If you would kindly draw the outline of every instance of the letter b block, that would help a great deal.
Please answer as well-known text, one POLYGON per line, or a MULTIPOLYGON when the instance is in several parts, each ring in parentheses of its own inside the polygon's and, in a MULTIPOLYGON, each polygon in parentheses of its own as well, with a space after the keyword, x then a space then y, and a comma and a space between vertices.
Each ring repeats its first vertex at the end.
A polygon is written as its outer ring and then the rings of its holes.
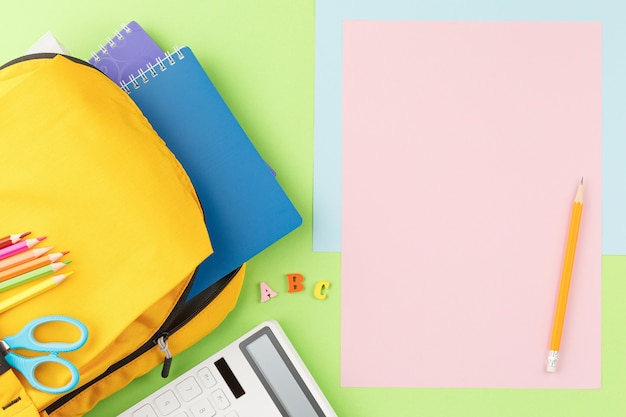
POLYGON ((297 274, 293 273, 295 274, 287 274, 288 282, 288 292, 299 292, 303 290, 304 289, 304 285, 302 283, 304 279, 304 278, 302 274, 297 274))

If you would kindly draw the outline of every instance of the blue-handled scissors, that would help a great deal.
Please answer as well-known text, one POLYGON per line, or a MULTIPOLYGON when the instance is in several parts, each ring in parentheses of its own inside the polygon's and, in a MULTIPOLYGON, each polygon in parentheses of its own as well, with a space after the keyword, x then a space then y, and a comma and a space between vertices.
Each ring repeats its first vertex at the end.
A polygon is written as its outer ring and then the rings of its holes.
POLYGON ((71 390, 77 386, 80 376, 78 369, 68 360, 58 356, 59 353, 74 351, 80 348, 86 343, 88 336, 88 329, 82 322, 70 317, 59 315, 52 315, 38 318, 30 322, 19 332, 15 335, 7 337, 0 341, 0 352, 8 364, 23 375, 32 387, 40 391, 53 394, 61 394, 71 390), (40 326, 52 322, 64 322, 74 326, 81 332, 78 340, 70 343, 62 342, 40 342, 35 336, 35 330, 40 326), (53 363, 61 365, 68 369, 71 375, 71 379, 65 386, 53 387, 40 383, 35 374, 37 367, 46 363, 53 363), (29 357, 24 357, 11 351, 16 349, 25 349, 37 352, 49 353, 48 355, 29 357))

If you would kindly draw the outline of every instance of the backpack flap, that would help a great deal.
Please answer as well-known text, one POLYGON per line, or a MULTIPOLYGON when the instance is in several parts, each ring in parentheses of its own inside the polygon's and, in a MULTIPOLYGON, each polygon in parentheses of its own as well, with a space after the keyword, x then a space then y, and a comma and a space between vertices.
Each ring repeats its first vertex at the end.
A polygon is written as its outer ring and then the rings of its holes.
MULTIPOLYGON (((109 365, 122 359, 148 341, 165 320, 185 291, 195 269, 212 251, 201 208, 192 185, 183 169, 129 97, 107 77, 91 66, 57 55, 22 60, 1 68, 0 73, 0 216, 4 229, 30 231, 35 235, 48 237, 37 247, 54 246, 55 251, 69 250, 72 263, 64 268, 74 274, 57 287, 0 315, 0 337, 17 333, 28 321, 44 315, 61 314, 76 318, 87 325, 90 337, 82 348, 62 355, 79 367, 82 384, 100 375, 109 365)), ((26 390, 40 410, 59 397, 34 390, 23 380, 26 390)))

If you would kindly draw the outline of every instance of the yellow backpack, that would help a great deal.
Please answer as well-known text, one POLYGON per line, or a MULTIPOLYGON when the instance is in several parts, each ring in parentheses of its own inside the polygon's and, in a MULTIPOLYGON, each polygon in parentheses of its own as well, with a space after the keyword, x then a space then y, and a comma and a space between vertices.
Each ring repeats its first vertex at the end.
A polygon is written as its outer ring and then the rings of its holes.
MULTIPOLYGON (((56 287, 0 314, 0 339, 16 334, 28 323, 37 318, 52 315, 68 316, 83 322, 89 331, 87 342, 79 349, 59 355, 73 363, 81 373, 78 386, 68 393, 50 394, 34 389, 24 376, 7 365, 0 354, 0 417, 63 416, 81 416, 103 399, 167 359, 158 342, 167 340, 170 353, 175 355, 213 330, 235 306, 245 274, 245 264, 186 302, 196 267, 213 252, 196 193, 184 170, 127 94, 96 69, 81 61, 60 55, 40 54, 26 56, 0 67, 0 234, 29 230, 33 236, 48 236, 39 244, 70 252, 72 276, 56 287)), ((41 373, 51 385, 64 385, 67 375, 42 369, 41 373)), ((40 337, 53 340, 65 331, 62 323, 51 323, 40 337)), ((20 291, 21 287, 0 294, 0 301, 11 292, 20 291)))

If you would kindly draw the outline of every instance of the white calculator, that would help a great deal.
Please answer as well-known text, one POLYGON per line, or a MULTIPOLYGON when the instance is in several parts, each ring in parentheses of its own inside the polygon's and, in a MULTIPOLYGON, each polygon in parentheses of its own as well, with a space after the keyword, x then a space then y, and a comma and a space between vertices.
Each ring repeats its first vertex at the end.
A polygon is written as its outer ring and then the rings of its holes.
POLYGON ((276 321, 265 321, 224 348, 122 413, 120 417, 314 417, 337 417, 335 413, 280 326, 276 321))

